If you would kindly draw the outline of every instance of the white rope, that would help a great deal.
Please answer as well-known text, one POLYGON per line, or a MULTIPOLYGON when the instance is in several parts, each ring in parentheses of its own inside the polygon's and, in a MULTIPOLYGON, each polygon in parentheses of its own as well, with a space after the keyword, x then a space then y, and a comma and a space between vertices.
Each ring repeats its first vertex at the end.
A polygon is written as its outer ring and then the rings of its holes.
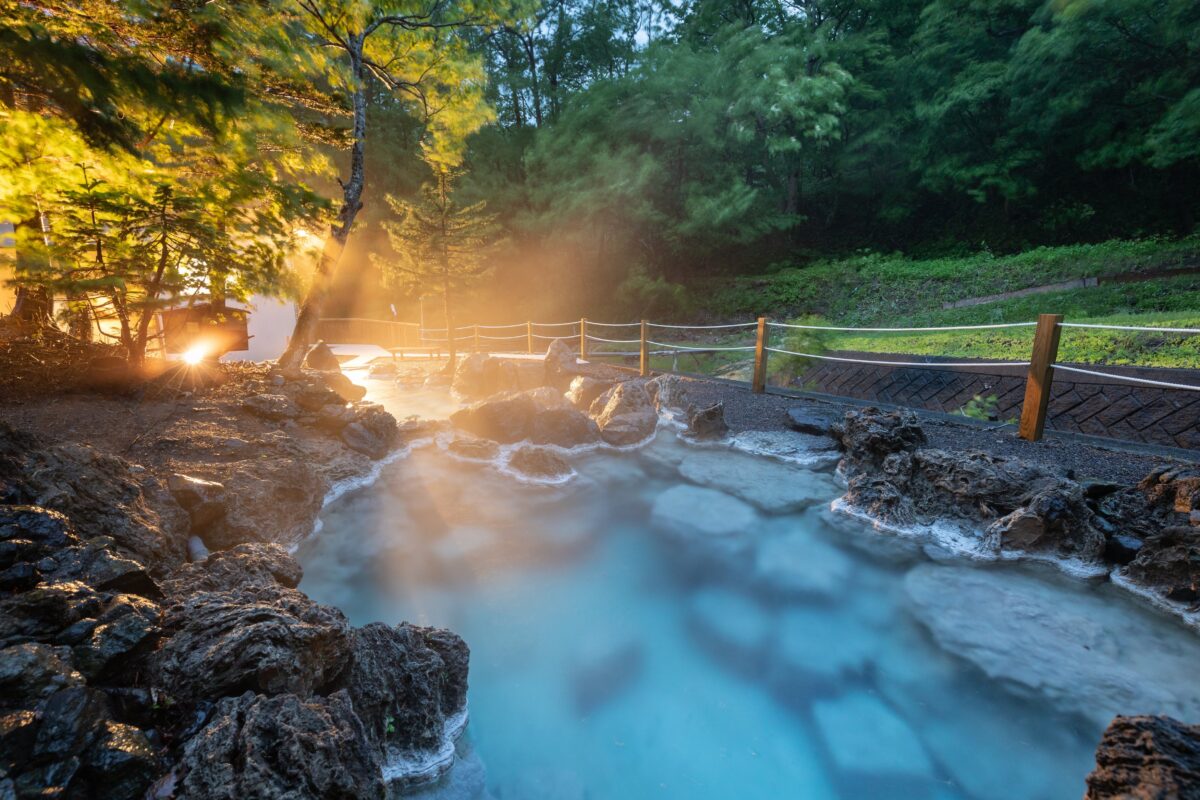
POLYGON ((1196 391, 1200 391, 1200 386, 1173 383, 1109 373, 1090 370, 1058 364, 1054 364, 1054 369, 1060 369, 1065 371, 1112 379, 1166 388, 1196 391))
POLYGON ((579 326, 579 321, 571 321, 573 322, 549 323, 532 322, 532 325, 540 327, 554 327, 575 326, 579 326))
POLYGON ((1072 323, 1063 322, 1058 324, 1062 327, 1084 328, 1114 330, 1153 332, 1178 333, 1191 334, 1200 334, 1200 329, 1192 328, 1176 328, 1145 326, 1128 326, 1104 324, 1072 323))
MULTIPOLYGON (((448 328, 423 328, 419 330, 423 334, 428 332, 443 333, 447 332, 448 328)), ((454 328, 455 332, 462 331, 468 331, 474 329, 470 324, 465 326, 459 326, 454 328)))
POLYGON ((930 332, 993 329, 1027 327, 1036 326, 1037 322, 1029 322, 994 324, 932 327, 844 327, 806 325, 768 322, 767 325, 777 327, 795 329, 852 332, 930 332))
POLYGON ((595 322, 589 319, 590 320, 586 320, 586 324, 590 327, 594 325, 602 327, 640 327, 640 323, 611 323, 595 322))
POLYGON ((754 350, 756 346, 726 347, 693 347, 669 343, 662 343, 650 340, 646 340, 648 344, 663 347, 681 350, 706 352, 713 351, 747 351, 754 350))
POLYGON ((588 340, 616 344, 636 344, 640 343, 640 339, 615 340, 597 337, 588 334, 586 337, 588 340))
POLYGON ((497 341, 505 341, 517 339, 526 339, 526 334, 519 334, 511 336, 503 336, 499 337, 480 334, 478 338, 483 339, 497 341))
POLYGON ((683 329, 687 330, 700 329, 722 329, 746 327, 752 327, 758 325, 755 321, 745 323, 726 324, 716 325, 675 325, 651 323, 647 323, 648 327, 668 329, 683 329))
POLYGON ((501 325, 481 325, 475 326, 481 329, 506 329, 520 327, 525 327, 526 323, 513 323, 515 324, 501 325))
POLYGON ((546 336, 538 334, 533 334, 533 338, 552 341, 557 340, 566 341, 578 338, 574 335, 558 336, 546 336))
POLYGON ((948 368, 949 367, 1020 367, 1029 366, 1029 362, 908 362, 901 362, 874 360, 858 359, 802 353, 768 347, 763 349, 769 352, 789 355, 798 357, 839 362, 891 366, 948 368))

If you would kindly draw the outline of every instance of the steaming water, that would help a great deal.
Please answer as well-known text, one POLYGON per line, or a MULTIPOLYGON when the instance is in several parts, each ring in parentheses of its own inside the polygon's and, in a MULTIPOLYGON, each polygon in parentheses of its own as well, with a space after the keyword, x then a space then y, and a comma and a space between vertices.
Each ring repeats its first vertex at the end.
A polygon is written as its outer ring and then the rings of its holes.
MULTIPOLYGON (((301 546, 304 592, 344 610, 354 623, 409 621, 452 628, 471 645, 470 721, 452 774, 421 797, 549 800, 667 798, 1068 798, 1081 796, 1096 743, 1110 712, 1194 712, 1198 703, 1192 684, 1192 633, 1137 606, 1111 587, 1073 581, 1042 567, 973 565, 927 545, 878 533, 865 524, 827 511, 838 492, 828 477, 718 448, 695 448, 664 432, 639 452, 594 451, 569 457, 579 477, 560 487, 520 484, 490 464, 464 463, 432 444, 386 466, 375 484, 329 504, 319 534, 301 546), (711 489, 685 489, 677 464, 699 452, 743 478, 759 463, 794 481, 809 481, 822 501, 807 509, 768 514, 711 489), (981 602, 974 578, 1006 581, 1024 595, 996 593, 997 603, 1033 610, 1014 628, 983 593, 978 620, 963 608, 981 602), (1070 639, 1061 652, 1015 654, 1031 643, 1052 649, 1070 639), (1091 676, 1092 651, 1111 674, 1091 676), (1081 652, 1070 651, 1077 630, 1086 629, 1081 652), (944 578, 967 581, 962 598, 944 578)), ((448 398, 426 391, 387 390, 375 383, 372 394, 399 416, 447 409, 448 398)), ((758 497, 759 506, 780 507, 773 497, 758 497)))

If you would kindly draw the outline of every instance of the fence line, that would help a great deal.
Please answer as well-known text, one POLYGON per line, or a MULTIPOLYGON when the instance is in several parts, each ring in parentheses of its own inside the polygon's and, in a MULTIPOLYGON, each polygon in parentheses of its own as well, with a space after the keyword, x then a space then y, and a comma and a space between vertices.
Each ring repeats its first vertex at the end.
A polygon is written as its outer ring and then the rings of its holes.
MULTIPOLYGON (((425 328, 416 323, 360 318, 329 318, 320 322, 386 324, 416 329, 422 345, 474 341, 476 351, 482 350, 481 341, 493 342, 526 340, 525 352, 534 353, 534 341, 575 341, 581 358, 641 356, 641 375, 650 375, 649 356, 685 353, 754 352, 754 366, 751 388, 755 393, 765 392, 768 354, 773 354, 829 362, 903 368, 949 369, 980 368, 1027 368, 1026 389, 1018 435, 1034 442, 1042 437, 1055 370, 1168 389, 1200 392, 1200 386, 1121 375, 1057 363, 1059 340, 1063 328, 1097 329, 1146 333, 1200 334, 1200 329, 1064 322, 1061 315, 1042 314, 1037 321, 972 325, 913 327, 860 327, 812 325, 772 322, 761 316, 754 322, 707 325, 681 325, 644 321, 627 323, 595 322, 584 318, 577 321, 546 323, 533 321, 500 325, 470 325, 454 327, 453 332, 470 331, 466 336, 427 337, 427 333, 450 333, 449 328, 425 328), (848 333, 923 333, 1026 328, 1035 327, 1031 358, 1024 361, 973 361, 967 362, 897 361, 807 353, 769 346, 770 329, 830 331, 848 333), (726 330, 756 327, 756 339, 753 345, 734 346, 718 345, 697 346, 651 340, 648 334, 650 328, 683 331, 726 330), (591 335, 589 326, 604 328, 640 328, 639 339, 612 339, 591 335), (598 351, 589 355, 587 342, 640 345, 637 353, 598 351), (482 335, 481 330, 505 330, 523 328, 526 332, 507 336, 482 335), (536 334, 533 329, 568 328, 562 335, 536 334), (650 352, 649 346, 667 349, 650 352)), ((392 352, 403 352, 411 347, 394 347, 392 352)))

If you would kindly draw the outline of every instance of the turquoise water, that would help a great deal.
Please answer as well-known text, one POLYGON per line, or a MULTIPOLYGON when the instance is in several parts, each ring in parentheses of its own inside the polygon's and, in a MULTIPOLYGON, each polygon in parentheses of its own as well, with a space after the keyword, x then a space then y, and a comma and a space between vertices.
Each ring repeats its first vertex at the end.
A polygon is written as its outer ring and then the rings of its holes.
MULTIPOLYGON (((1193 708, 1191 632, 1145 611, 1111 588, 1073 581, 1044 566, 972 565, 922 543, 886 535, 827 509, 838 492, 828 475, 722 448, 695 448, 664 430, 641 451, 574 453, 575 479, 557 487, 523 484, 490 464, 464 462, 431 443, 386 466, 377 482, 328 506, 320 533, 301 546, 304 592, 344 610, 354 623, 409 621, 452 628, 471 645, 470 725, 459 748, 462 761, 444 783, 421 797, 628 800, 640 798, 1079 798, 1110 705, 1130 713, 1193 708), (1000 601, 1035 608, 1014 623, 988 621, 987 590, 964 588, 964 603, 985 603, 977 626, 970 614, 940 615, 944 578, 1013 577, 1024 596, 1000 601), (1079 658, 1069 650, 1014 658, 1028 626, 1043 626, 1029 638, 1058 648, 1055 626, 1078 630, 1071 613, 1098 626, 1082 647, 1109 652, 1105 676, 1077 675, 1079 658), (814 498, 756 496, 751 504, 713 487, 723 473, 745 477, 767 462, 767 478, 812 484, 814 498), (695 490, 683 474, 711 485, 695 490)), ((381 397, 396 413, 435 406, 428 393, 389 392, 381 397)), ((946 608, 962 611, 961 599, 947 593, 946 608)))

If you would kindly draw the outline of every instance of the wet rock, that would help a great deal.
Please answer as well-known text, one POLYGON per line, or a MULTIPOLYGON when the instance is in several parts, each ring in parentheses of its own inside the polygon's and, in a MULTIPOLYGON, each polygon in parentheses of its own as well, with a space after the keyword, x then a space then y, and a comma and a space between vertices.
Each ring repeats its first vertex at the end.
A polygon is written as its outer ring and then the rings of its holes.
POLYGON ((567 461, 557 454, 544 448, 524 446, 518 449, 509 457, 508 467, 522 475, 539 480, 562 480, 573 474, 573 469, 567 461))
POLYGON ((451 415, 450 420, 455 427, 477 436, 504 444, 517 442, 528 437, 532 426, 532 421, 538 410, 533 398, 527 393, 519 393, 489 399, 460 410, 451 415))
POLYGON ((613 387, 616 381, 596 378, 591 376, 581 375, 573 378, 566 393, 566 398, 573 406, 582 411, 587 411, 598 397, 613 387))
POLYGON ((323 341, 319 341, 308 351, 303 365, 309 369, 320 371, 335 371, 340 372, 340 364, 337 358, 327 344, 323 341))
POLYGON ((835 466, 839 460, 836 441, 826 436, 815 436, 788 431, 745 431, 732 436, 729 441, 730 445, 740 451, 814 469, 824 469, 835 466))
POLYGON ((352 631, 346 669, 339 681, 339 688, 345 689, 371 740, 379 744, 381 759, 389 746, 405 751, 432 751, 441 748, 446 734, 445 719, 465 708, 468 651, 461 639, 447 632, 404 624, 392 627, 377 622, 352 631))
POLYGON ((341 611, 314 603, 298 591, 274 585, 258 585, 225 592, 199 592, 186 596, 166 609, 161 627, 170 635, 155 654, 152 667, 155 683, 180 700, 197 700, 224 696, 248 689, 267 694, 296 693, 306 695, 330 682, 338 673, 349 651, 348 624, 341 611))
POLYGON ((37 554, 46 554, 63 547, 77 543, 72 527, 66 516, 60 513, 32 505, 0 506, 0 542, 15 541, 26 542, 34 546, 37 554))
MULTIPOLYGON (((872 783, 877 791, 889 786, 894 792, 898 781, 930 781, 934 779, 932 763, 912 729, 877 697, 861 692, 855 692, 834 700, 820 701, 812 705, 815 725, 839 772, 858 780, 872 783)), ((882 796, 892 792, 884 791, 882 796)))
POLYGON ((326 374, 323 379, 327 387, 343 401, 349 403, 360 402, 366 395, 366 388, 353 383, 350 379, 340 372, 326 374))
POLYGON ((135 595, 115 595, 97 617, 87 636, 73 647, 74 660, 83 674, 91 681, 109 677, 120 670, 129 674, 137 671, 135 659, 141 652, 148 651, 157 640, 160 609, 155 603, 135 595))
POLYGON ((26 703, 31 704, 45 698, 62 689, 79 686, 84 683, 83 676, 74 669, 69 648, 37 643, 23 643, 0 649, 0 695, 3 699, 0 705, 26 703))
POLYGON ((730 431, 725 420, 723 402, 718 402, 705 408, 690 408, 687 413, 687 426, 684 432, 687 437, 701 440, 722 438, 730 431))
POLYGON ((207 528, 225 516, 227 495, 224 487, 221 483, 176 473, 168 477, 167 486, 173 497, 188 514, 191 521, 191 532, 197 533, 207 528))
POLYGON ((14 644, 27 641, 51 641, 64 629, 86 619, 93 619, 103 610, 104 597, 85 584, 76 581, 51 584, 43 583, 32 589, 0 600, 0 645, 14 644))
POLYGON ((1134 537, 1120 534, 1115 534, 1108 537, 1105 549, 1105 557, 1109 562, 1121 565, 1127 565, 1136 558, 1143 544, 1141 540, 1134 537))
POLYGON ((377 360, 372 362, 368 370, 368 377, 375 379, 379 379, 392 378, 397 376, 399 372, 398 366, 393 358, 389 360, 377 360))
POLYGON ((658 415, 642 381, 627 381, 616 385, 595 400, 589 412, 599 426, 601 438, 609 444, 620 446, 635 444, 643 441, 653 434, 657 426, 658 415))
POLYGON ((600 432, 596 423, 582 412, 572 407, 542 410, 534 417, 529 438, 534 444, 546 444, 569 448, 583 444, 591 444, 600 440, 600 432))
POLYGON ((454 392, 467 399, 480 399, 503 393, 519 392, 539 387, 545 382, 545 368, 537 361, 511 359, 476 353, 469 355, 459 361, 454 373, 452 385, 454 392))
POLYGON ((942 566, 926 564, 915 567, 904 580, 914 613, 942 648, 972 662, 990 677, 1068 713, 1078 713, 1102 725, 1119 712, 1132 709, 1187 718, 1200 716, 1200 700, 1194 693, 1194 665, 1200 657, 1200 642, 1170 623, 1119 605, 1076 584, 1062 584, 1010 570, 942 566))
POLYGON ((1116 716, 1106 730, 1096 752, 1096 767, 1087 778, 1086 800, 1200 800, 1200 726, 1186 724, 1164 716, 1116 716))
POLYGON ((840 492, 829 476, 776 461, 746 456, 719 450, 703 450, 686 456, 679 465, 680 474, 691 482, 725 491, 769 513, 783 513, 798 510, 836 498, 840 492))
POLYGON ((461 458, 477 461, 493 461, 499 454, 499 446, 493 441, 485 439, 456 438, 447 445, 447 451, 461 458))
POLYGON ((884 412, 874 408, 867 408, 860 411, 847 412, 843 420, 834 432, 834 438, 839 441, 844 451, 842 469, 848 474, 866 469, 882 467, 884 459, 896 453, 909 453, 926 444, 927 440, 915 414, 905 411, 884 412))
POLYGON ((1190 526, 1176 526, 1167 528, 1146 538, 1132 560, 1118 571, 1121 576, 1168 599, 1190 602, 1200 597, 1200 529, 1190 526))
POLYGON ((323 405, 316 413, 315 425, 319 428, 334 433, 340 432, 349 424, 355 420, 357 410, 340 402, 323 405))
POLYGON ((329 696, 304 700, 291 693, 269 698, 249 692, 220 700, 208 724, 185 745, 179 771, 183 774, 178 795, 194 800, 238 800, 249 797, 284 798, 291 800, 359 800, 363 798, 382 800, 385 794, 378 751, 368 744, 367 736, 346 691, 338 691, 329 696))
POLYGON ((288 396, 280 394, 260 394, 251 396, 243 400, 242 406, 245 410, 254 415, 270 421, 280 421, 297 418, 302 411, 288 396))
POLYGON ((913 525, 917 520, 917 514, 911 499, 886 478, 874 475, 864 474, 851 478, 844 499, 847 504, 885 525, 897 527, 905 527, 913 525))
POLYGON ((342 396, 327 385, 327 381, 313 376, 307 376, 288 385, 287 390, 297 406, 305 411, 316 412, 328 405, 337 404, 343 405, 347 402, 342 396))
POLYGON ((84 777, 90 784, 103 792, 103 796, 115 800, 135 800, 143 797, 159 770, 157 753, 141 730, 129 725, 106 720, 100 735, 87 753, 82 765, 84 777))
POLYGON ((405 792, 405 797, 409 800, 496 800, 487 788, 487 775, 485 766, 469 742, 464 739, 458 743, 453 767, 438 783, 405 792))
POLYGON ((235 591, 240 588, 278 585, 294 589, 302 579, 303 571, 299 562, 280 545, 271 543, 248 543, 214 553, 203 561, 182 566, 163 581, 163 589, 172 599, 199 592, 235 591))
POLYGON ((693 406, 688 390, 689 380, 677 375, 663 374, 646 381, 645 386, 657 409, 661 411, 675 411, 684 412, 693 406))
POLYGON ((738 499, 717 490, 687 485, 677 485, 663 492, 656 497, 652 507, 651 520, 658 527, 676 535, 692 539, 725 539, 747 533, 758 523, 758 517, 752 507, 738 499))
POLYGON ((396 440, 397 434, 396 419, 378 404, 363 404, 358 406, 353 420, 343 428, 340 435, 343 442, 352 449, 375 459, 382 458, 390 451, 396 440))
POLYGON ((1001 553, 1032 553, 1077 560, 1089 564, 1100 564, 1106 549, 1105 535, 1092 525, 1092 513, 1084 501, 1081 487, 1069 482, 1059 486, 1036 494, 1017 510, 991 524, 984 533, 984 545, 1001 553))
POLYGON ((787 425, 793 430, 806 434, 824 436, 829 435, 834 426, 841 422, 842 418, 834 412, 821 408, 809 406, 797 406, 788 409, 786 413, 787 425))

